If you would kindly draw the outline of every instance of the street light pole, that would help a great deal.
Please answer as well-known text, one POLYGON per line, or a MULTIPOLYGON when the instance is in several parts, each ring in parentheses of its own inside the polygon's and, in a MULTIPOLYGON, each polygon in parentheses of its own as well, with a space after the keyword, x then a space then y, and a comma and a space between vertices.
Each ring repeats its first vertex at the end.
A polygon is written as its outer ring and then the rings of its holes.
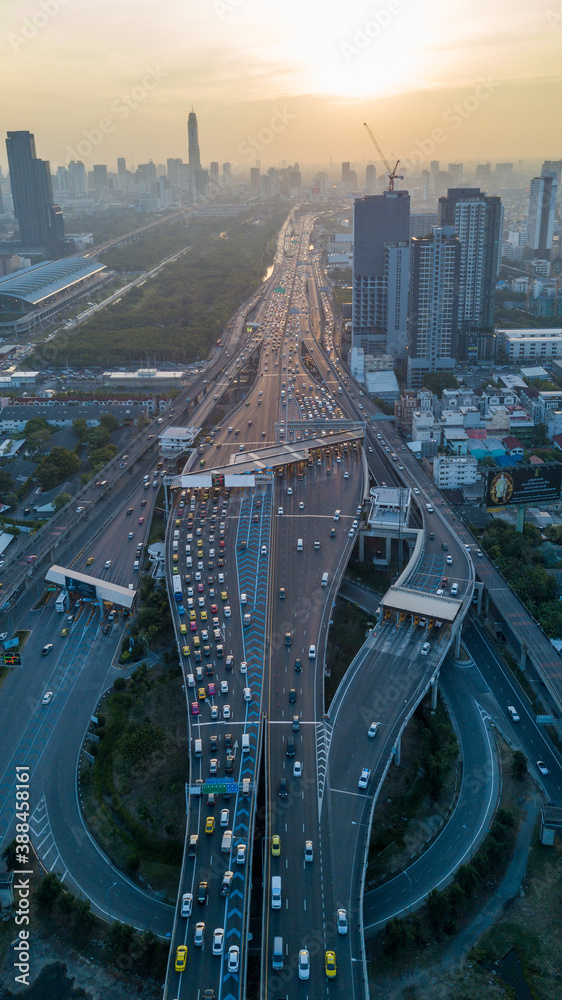
POLYGON ((412 883, 411 878, 406 870, 402 873, 406 876, 409 882, 409 912, 411 916, 412 908, 412 883))
POLYGON ((116 880, 107 890, 106 893, 106 898, 110 925, 112 921, 111 914, 109 898, 109 893, 117 884, 116 880))

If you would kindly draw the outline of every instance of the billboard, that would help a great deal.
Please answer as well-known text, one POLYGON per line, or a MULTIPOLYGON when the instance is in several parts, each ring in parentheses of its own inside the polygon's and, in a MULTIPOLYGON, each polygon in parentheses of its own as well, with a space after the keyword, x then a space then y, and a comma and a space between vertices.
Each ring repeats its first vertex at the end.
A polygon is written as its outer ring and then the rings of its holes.
POLYGON ((535 506, 555 501, 560 498, 562 479, 562 465, 553 463, 498 470, 488 470, 486 484, 486 494, 485 505, 489 508, 513 505, 535 506))
POLYGON ((78 580, 72 577, 65 576, 65 587, 69 593, 73 593, 81 597, 94 601, 96 600, 96 587, 84 581, 78 580))

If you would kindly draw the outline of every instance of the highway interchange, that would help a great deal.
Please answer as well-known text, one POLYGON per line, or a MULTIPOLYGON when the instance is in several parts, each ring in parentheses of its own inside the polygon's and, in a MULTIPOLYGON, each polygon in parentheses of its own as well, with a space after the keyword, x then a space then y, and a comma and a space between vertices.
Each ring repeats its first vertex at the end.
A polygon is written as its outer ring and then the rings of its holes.
MULTIPOLYGON (((324 704, 324 661, 331 606, 358 534, 357 519, 368 496, 367 461, 373 482, 410 486, 419 498, 414 520, 424 533, 423 554, 408 572, 407 587, 434 594, 444 576, 458 584, 463 615, 470 608, 474 578, 473 555, 433 487, 388 421, 377 421, 377 409, 355 388, 336 358, 331 338, 333 319, 318 264, 310 249, 313 218, 300 221, 288 221, 280 236, 273 276, 230 324, 224 348, 176 403, 164 426, 186 420, 209 429, 203 451, 194 453, 185 473, 201 474, 238 456, 287 439, 304 444, 338 419, 367 420, 365 446, 326 443, 302 461, 257 478, 255 487, 228 491, 188 487, 176 491, 166 537, 167 579, 185 685, 191 777, 184 858, 176 910, 155 901, 110 866, 85 829, 76 792, 76 769, 91 714, 116 675, 112 662, 123 632, 84 603, 62 637, 62 622, 51 601, 36 612, 39 583, 16 595, 3 615, 7 629, 29 628, 25 663, 34 659, 33 671, 14 670, 2 691, 4 726, 0 758, 1 832, 9 834, 15 764, 33 766, 34 846, 45 867, 56 870, 102 914, 109 912, 108 887, 113 917, 172 936, 165 998, 202 997, 207 988, 222 1000, 257 994, 264 997, 365 996, 363 929, 413 903, 411 886, 385 887, 387 901, 370 894, 363 913, 363 867, 376 798, 409 717, 436 677, 451 640, 449 628, 430 634, 407 621, 380 623, 327 710, 324 704), (254 384, 217 427, 211 413, 252 353, 258 366, 254 384), (261 963, 254 962, 248 981, 246 957, 251 894, 262 901, 261 963), (283 969, 272 969, 274 939, 283 938, 283 969), (214 804, 196 781, 221 780, 214 804), (281 876, 281 906, 273 905, 272 879, 281 876), (325 954, 336 954, 337 976, 326 975, 325 954), (187 947, 186 970, 176 969, 177 949, 187 947), (357 788, 362 767, 371 769, 367 790, 357 788), (181 916, 181 899, 191 893, 191 916, 181 916), (181 603, 173 598, 173 577, 181 578, 181 603), (366 731, 375 719, 381 727, 372 741, 366 731), (245 316, 260 324, 246 335, 245 316), (49 705, 40 705, 45 690, 55 692, 49 705), (191 836, 198 837, 195 857, 188 850, 191 836), (48 656, 39 656, 46 641, 54 643, 48 656), (430 654, 422 659, 420 649, 429 638, 430 654)), ((145 543, 162 472, 154 440, 145 430, 124 464, 117 461, 107 487, 80 501, 86 512, 67 511, 67 530, 52 527, 43 552, 49 557, 60 534, 56 562, 125 586, 138 584, 137 545, 145 543)), ((505 717, 505 697, 519 703, 495 654, 484 712, 516 741, 520 734, 527 753, 549 761, 545 790, 552 799, 560 796, 560 761, 528 711, 517 730, 505 717)), ((464 842, 449 844, 450 872, 473 847, 482 824, 474 812, 464 842)), ((481 632, 471 623, 465 638, 478 668, 491 658, 481 632)), ((418 898, 433 886, 431 860, 421 856, 418 898)), ((494 802, 493 773, 480 799, 483 818, 494 802)), ((484 745, 487 730, 477 707, 470 720, 484 745)), ((22 558, 21 574, 32 573, 22 558)))

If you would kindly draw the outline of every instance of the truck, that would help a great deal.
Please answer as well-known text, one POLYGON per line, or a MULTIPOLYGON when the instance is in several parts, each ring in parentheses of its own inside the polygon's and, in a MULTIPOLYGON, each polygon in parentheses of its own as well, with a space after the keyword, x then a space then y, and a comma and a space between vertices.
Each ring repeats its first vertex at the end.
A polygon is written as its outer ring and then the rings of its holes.
POLYGON ((181 577, 178 573, 173 576, 173 586, 174 596, 177 603, 182 603, 182 586, 181 577))
POLYGON ((69 596, 67 590, 62 590, 59 594, 56 599, 55 606, 56 611, 61 613, 65 612, 68 608, 69 600, 69 596))

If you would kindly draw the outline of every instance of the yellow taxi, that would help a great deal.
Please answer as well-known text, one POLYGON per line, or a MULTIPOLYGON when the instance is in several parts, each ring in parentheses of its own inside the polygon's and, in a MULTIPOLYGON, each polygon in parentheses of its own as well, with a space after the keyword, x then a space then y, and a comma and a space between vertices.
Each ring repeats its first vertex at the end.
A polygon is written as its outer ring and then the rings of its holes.
POLYGON ((92 564, 94 561, 94 557, 89 557, 86 561, 86 565, 88 566, 92 564))
POLYGON ((206 691, 205 687, 200 687, 198 690, 198 699, 201 700, 205 700, 206 698, 206 691))
POLYGON ((181 520, 180 519, 176 519, 175 522, 175 526, 179 528, 181 524, 181 520))
POLYGON ((173 555, 173 563, 178 563, 178 555, 179 554, 175 553, 173 555))
POLYGON ((190 647, 186 645, 185 647, 184 645, 182 651, 185 658, 190 656, 190 647))
POLYGON ((208 615, 206 610, 202 610, 201 613, 200 618, 201 616, 201 621, 205 621, 208 620, 208 615))
POLYGON ((68 635, 69 629, 66 627, 62 629, 60 634, 62 638, 68 635))
POLYGON ((175 971, 181 972, 185 970, 186 966, 188 950, 187 946, 183 945, 177 947, 175 962, 175 971))
POLYGON ((186 634, 187 632, 187 626, 183 623, 181 623, 180 626, 180 633, 182 634, 186 634))
POLYGON ((198 635, 194 635, 193 640, 194 649, 199 649, 200 647, 200 639, 198 635))
POLYGON ((281 849, 281 843, 279 835, 273 835, 271 845, 271 852, 273 856, 279 856, 281 849))
POLYGON ((221 594, 221 599, 224 603, 225 602, 228 600, 228 596, 227 591, 222 591, 221 594))
POLYGON ((205 834, 211 834, 214 832, 215 824, 215 820, 213 816, 207 816, 205 824, 205 834))
POLYGON ((191 621, 195 621, 196 619, 196 611, 193 609, 191 609, 189 613, 189 620, 191 621))
POLYGON ((327 950, 325 954, 325 973, 328 978, 335 978, 337 973, 336 960, 336 956, 334 951, 327 950))

